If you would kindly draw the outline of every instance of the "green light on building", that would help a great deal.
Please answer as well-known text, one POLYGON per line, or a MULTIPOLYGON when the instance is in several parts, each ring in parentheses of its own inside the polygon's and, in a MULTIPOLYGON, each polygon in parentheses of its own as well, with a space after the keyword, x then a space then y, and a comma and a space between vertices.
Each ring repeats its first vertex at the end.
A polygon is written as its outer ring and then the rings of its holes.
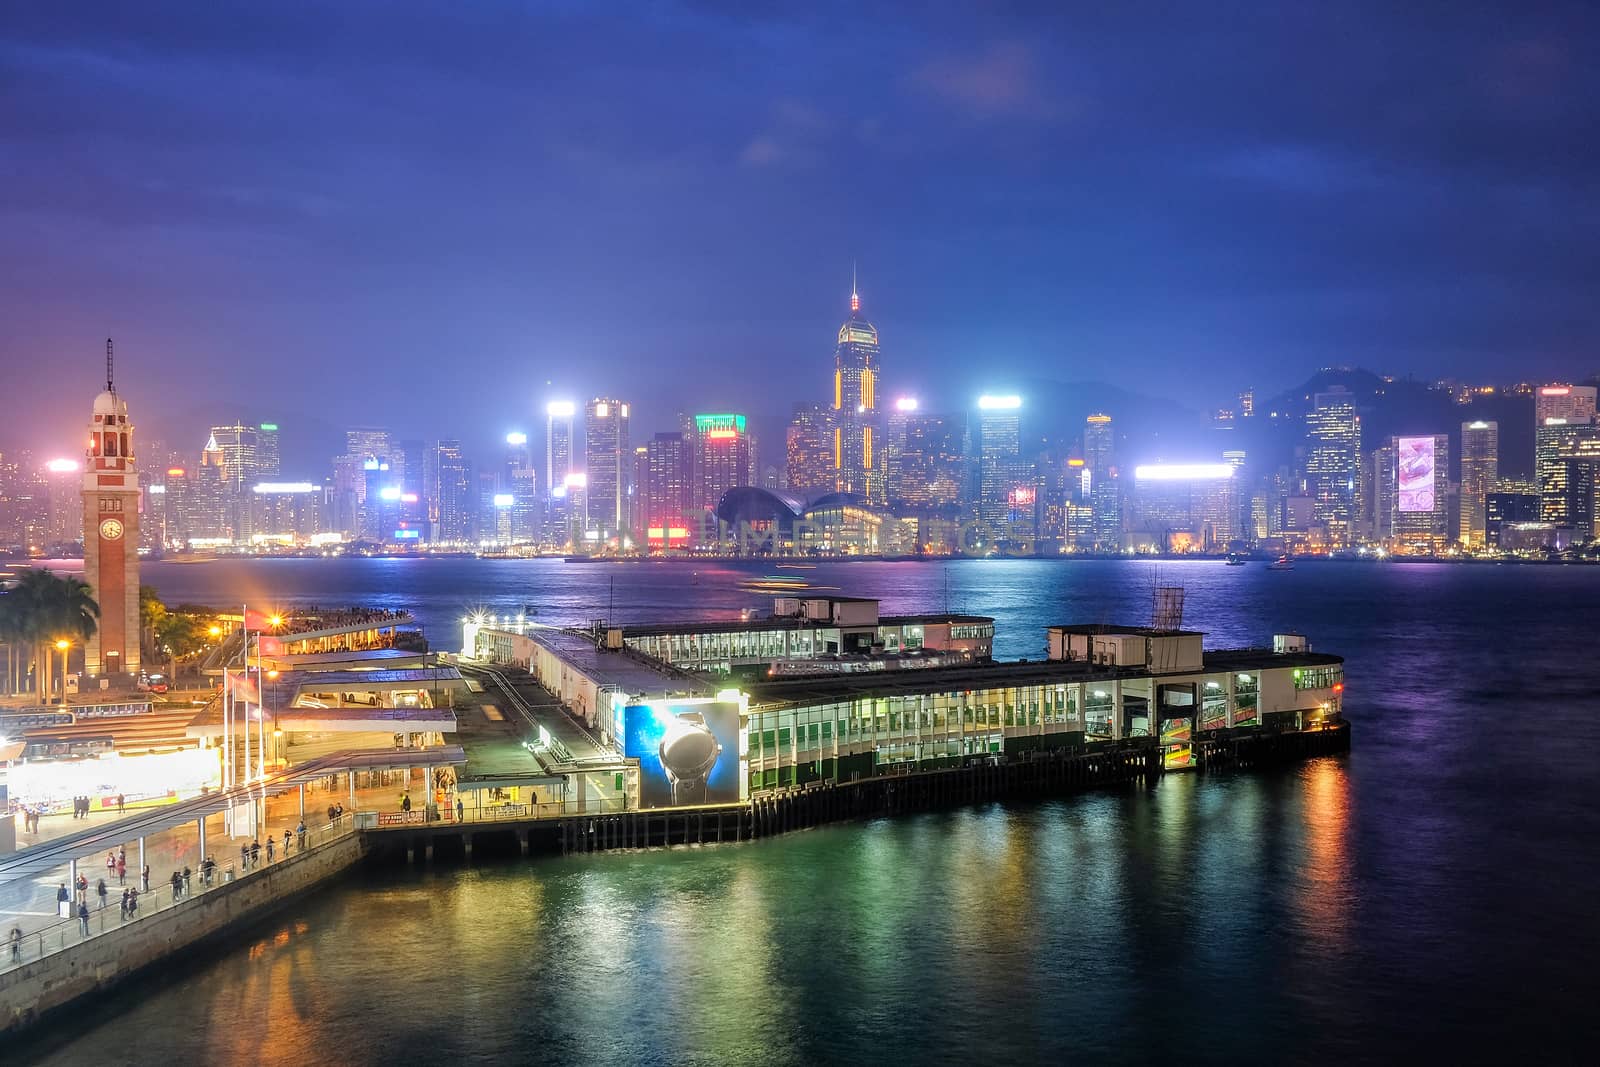
POLYGON ((262 423, 259 427, 260 431, 277 432, 279 428, 277 424, 273 423, 262 423))

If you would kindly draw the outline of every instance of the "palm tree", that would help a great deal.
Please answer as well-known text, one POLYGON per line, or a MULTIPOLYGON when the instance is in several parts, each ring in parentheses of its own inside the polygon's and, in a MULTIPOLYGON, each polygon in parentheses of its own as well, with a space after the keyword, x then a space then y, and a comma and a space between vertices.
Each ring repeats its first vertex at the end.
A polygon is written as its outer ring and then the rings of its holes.
POLYGON ((76 639, 80 643, 93 636, 98 627, 99 607, 92 597, 91 587, 81 579, 59 577, 43 570, 30 570, 6 598, 19 597, 16 607, 20 620, 20 636, 34 647, 36 666, 36 691, 40 703, 47 702, 46 682, 51 645, 58 639, 76 639))
POLYGON ((19 602, 9 592, 0 594, 0 645, 6 650, 7 672, 5 691, 8 695, 15 692, 20 686, 18 659, 19 649, 24 639, 22 620, 19 611, 19 602))

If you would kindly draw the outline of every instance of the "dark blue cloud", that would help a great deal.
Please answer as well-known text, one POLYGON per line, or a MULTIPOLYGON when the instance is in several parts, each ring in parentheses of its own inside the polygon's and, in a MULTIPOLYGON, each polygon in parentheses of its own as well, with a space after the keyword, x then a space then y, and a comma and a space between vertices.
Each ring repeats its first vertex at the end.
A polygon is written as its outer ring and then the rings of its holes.
POLYGON ((12 436, 75 439, 100 337, 117 334, 151 425, 172 422, 174 439, 234 413, 324 423, 375 421, 487 443, 514 423, 532 428, 546 393, 632 395, 646 430, 685 406, 775 411, 824 391, 851 260, 859 261, 889 380, 954 404, 992 375, 1112 380, 1209 407, 1246 384, 1273 390, 1331 362, 1427 376, 1581 375, 1595 370, 1598 209, 1596 15, 1589 5, 902 5, 422 5, 348 1, 337 5, 13 4, 0 28, 0 289, 7 324, 0 359, 30 421, 12 436))

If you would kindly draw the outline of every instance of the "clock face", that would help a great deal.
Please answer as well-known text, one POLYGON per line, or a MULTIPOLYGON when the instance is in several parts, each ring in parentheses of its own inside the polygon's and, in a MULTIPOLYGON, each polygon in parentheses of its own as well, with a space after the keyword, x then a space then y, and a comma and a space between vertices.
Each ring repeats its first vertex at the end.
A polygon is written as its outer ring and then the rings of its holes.
POLYGON ((122 521, 109 517, 100 524, 100 535, 107 540, 117 540, 122 537, 124 530, 122 521))

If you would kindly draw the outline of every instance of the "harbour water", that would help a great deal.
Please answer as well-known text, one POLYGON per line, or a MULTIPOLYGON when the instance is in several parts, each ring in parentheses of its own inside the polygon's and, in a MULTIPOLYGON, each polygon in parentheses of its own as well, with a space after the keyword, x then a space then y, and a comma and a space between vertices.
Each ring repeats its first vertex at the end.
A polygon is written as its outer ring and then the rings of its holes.
MULTIPOLYGON (((1032 1062, 1037 1060, 1264 1062, 1586 1059, 1592 962, 1600 945, 1592 893, 1600 878, 1592 735, 1600 714, 1593 637, 1600 568, 1307 563, 1288 571, 1198 563, 974 561, 829 565, 790 573, 818 586, 883 598, 885 612, 954 609, 996 615, 998 657, 1041 656, 1044 625, 1072 621, 1146 621, 1154 582, 1187 588, 1187 621, 1217 646, 1267 643, 1274 631, 1304 631, 1316 647, 1344 654, 1353 752, 1272 773, 1165 777, 1153 788, 848 824, 742 845, 365 873, 298 903, 239 941, 118 992, 20 1052, 42 1062, 375 1062, 584 1063, 1032 1062)), ((541 621, 649 621, 763 605, 768 596, 745 587, 771 567, 718 564, 573 565, 555 561, 296 560, 148 566, 144 578, 172 602, 412 607, 437 648, 456 647, 462 613, 538 607, 541 621)))

